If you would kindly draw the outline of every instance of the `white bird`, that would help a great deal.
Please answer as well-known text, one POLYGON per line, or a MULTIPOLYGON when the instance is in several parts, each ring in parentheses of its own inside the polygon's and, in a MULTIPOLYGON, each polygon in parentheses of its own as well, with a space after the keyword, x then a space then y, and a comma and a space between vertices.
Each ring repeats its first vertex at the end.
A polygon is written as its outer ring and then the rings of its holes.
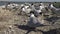
POLYGON ((10 9, 14 8, 15 6, 13 4, 9 4, 8 7, 10 9))
POLYGON ((20 6, 17 4, 13 3, 14 6, 20 6))
POLYGON ((25 8, 28 8, 30 6, 25 6, 25 8))
POLYGON ((38 20, 34 15, 35 14, 31 14, 29 20, 27 24, 29 27, 36 27, 40 25, 39 21, 38 20))
POLYGON ((56 10, 60 10, 60 9, 57 8, 52 5, 54 4, 51 4, 50 7, 56 10))
POLYGON ((40 8, 41 10, 46 7, 44 5, 43 3, 39 3, 41 4, 40 8))
POLYGON ((27 13, 30 13, 32 9, 30 8, 28 8, 27 11, 27 13))
POLYGON ((26 11, 25 8, 22 8, 22 11, 25 12, 26 11))
POLYGON ((8 7, 15 8, 13 7, 18 7, 19 5, 14 3, 13 4, 9 4, 8 7))
POLYGON ((53 4, 51 4, 50 7, 53 8, 54 8, 53 4))
POLYGON ((31 14, 30 17, 35 17, 34 14, 31 14))
POLYGON ((41 10, 43 10, 41 9, 45 7, 41 6, 40 7, 38 6, 39 9, 35 9, 35 7, 36 6, 32 5, 32 10, 35 10, 33 11, 34 13, 34 14, 36 17, 40 15, 38 14, 42 12, 41 10))
POLYGON ((28 6, 25 6, 22 8, 22 12, 27 13, 27 14, 31 12, 29 11, 33 10, 28 6))
POLYGON ((43 5, 45 4, 41 3, 39 4, 43 5))
POLYGON ((46 8, 44 6, 40 6, 41 11, 43 8, 46 8))
POLYGON ((21 7, 25 6, 23 5, 25 4, 21 4, 21 7))
POLYGON ((42 10, 42 9, 46 7, 41 3, 40 9, 42 10))

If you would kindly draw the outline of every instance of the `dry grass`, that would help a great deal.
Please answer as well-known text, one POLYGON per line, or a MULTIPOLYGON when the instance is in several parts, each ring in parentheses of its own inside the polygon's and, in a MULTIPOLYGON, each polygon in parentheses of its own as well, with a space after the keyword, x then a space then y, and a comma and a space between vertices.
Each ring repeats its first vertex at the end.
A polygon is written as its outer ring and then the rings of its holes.
POLYGON ((0 21, 6 21, 12 18, 11 15, 12 17, 12 13, 9 11, 5 11, 7 10, 0 9, 0 21))

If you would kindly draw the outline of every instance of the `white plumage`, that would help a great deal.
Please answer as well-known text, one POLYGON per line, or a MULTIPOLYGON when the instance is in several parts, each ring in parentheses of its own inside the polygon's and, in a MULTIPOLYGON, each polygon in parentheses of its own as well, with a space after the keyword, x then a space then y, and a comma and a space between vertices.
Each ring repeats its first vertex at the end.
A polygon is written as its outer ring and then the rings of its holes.
POLYGON ((22 11, 26 13, 30 13, 30 12, 32 9, 28 6, 24 6, 22 9, 22 11))
POLYGON ((34 14, 31 14, 30 17, 35 17, 34 14))
POLYGON ((30 6, 25 6, 25 8, 28 8, 30 6))
POLYGON ((43 8, 46 8, 44 6, 40 6, 41 11, 43 8))
POLYGON ((49 5, 52 7, 50 8, 54 8, 53 4, 49 5))
POLYGON ((40 26, 40 24, 38 20, 34 15, 35 14, 31 14, 29 20, 27 24, 29 27, 35 27, 40 26))
POLYGON ((40 10, 36 10, 38 14, 39 13, 43 11, 40 10))
POLYGON ((23 5, 25 4, 21 4, 21 7, 25 6, 23 5))
POLYGON ((51 4, 50 7, 56 10, 60 10, 60 9, 57 8, 52 5, 54 4, 51 4))
POLYGON ((26 8, 23 7, 21 10, 23 11, 21 12, 26 12, 26 8))

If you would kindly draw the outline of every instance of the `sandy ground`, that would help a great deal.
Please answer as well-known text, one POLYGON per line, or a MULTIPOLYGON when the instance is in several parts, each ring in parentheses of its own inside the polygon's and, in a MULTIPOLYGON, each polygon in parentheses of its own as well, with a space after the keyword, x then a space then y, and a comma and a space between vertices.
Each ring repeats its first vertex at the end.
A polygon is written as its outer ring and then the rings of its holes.
MULTIPOLYGON (((56 22, 57 24, 51 25, 51 24, 50 25, 48 21, 45 21, 45 23, 44 24, 48 24, 48 26, 41 26, 36 28, 36 29, 38 29, 39 31, 35 31, 30 29, 34 29, 34 28, 30 28, 26 26, 23 26, 27 24, 27 22, 23 22, 25 18, 25 20, 28 20, 28 17, 26 16, 17 15, 17 13, 13 11, 5 10, 5 9, 0 8, 0 34, 56 34, 54 31, 55 31, 55 29, 59 29, 60 28, 60 19, 59 20, 57 20, 57 22, 56 22), (20 25, 20 28, 15 27, 14 24, 19 24, 20 25), (9 29, 9 26, 13 26, 12 29, 9 29), (49 31, 52 30, 53 31, 53 33, 49 31), (26 28, 24 29, 24 28, 26 28), (42 32, 42 31, 44 31, 42 32), (41 31, 40 31, 41 30, 41 31), (28 31, 29 31, 29 32, 28 31), (50 32, 50 33, 49 32, 50 32)), ((41 20, 41 17, 38 18, 41 20)), ((59 33, 58 33, 59 34, 59 33)))

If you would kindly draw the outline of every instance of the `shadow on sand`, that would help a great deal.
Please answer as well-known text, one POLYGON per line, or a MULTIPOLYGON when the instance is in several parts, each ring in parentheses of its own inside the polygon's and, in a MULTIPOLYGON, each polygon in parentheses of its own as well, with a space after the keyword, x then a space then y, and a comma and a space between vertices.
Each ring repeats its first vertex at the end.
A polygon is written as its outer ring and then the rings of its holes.
POLYGON ((60 17, 53 17, 45 19, 46 20, 52 23, 49 24, 54 24, 59 18, 60 20, 60 17))
MULTIPOLYGON (((57 29, 55 29, 48 31, 44 31, 37 29, 35 28, 37 27, 30 27, 26 25, 17 25, 15 23, 15 27, 16 26, 20 29, 25 30, 27 30, 26 34, 27 34, 32 31, 37 32, 38 32, 38 31, 43 33, 44 34, 57 34, 57 29)), ((45 26, 46 25, 42 25, 41 27, 45 26)))

